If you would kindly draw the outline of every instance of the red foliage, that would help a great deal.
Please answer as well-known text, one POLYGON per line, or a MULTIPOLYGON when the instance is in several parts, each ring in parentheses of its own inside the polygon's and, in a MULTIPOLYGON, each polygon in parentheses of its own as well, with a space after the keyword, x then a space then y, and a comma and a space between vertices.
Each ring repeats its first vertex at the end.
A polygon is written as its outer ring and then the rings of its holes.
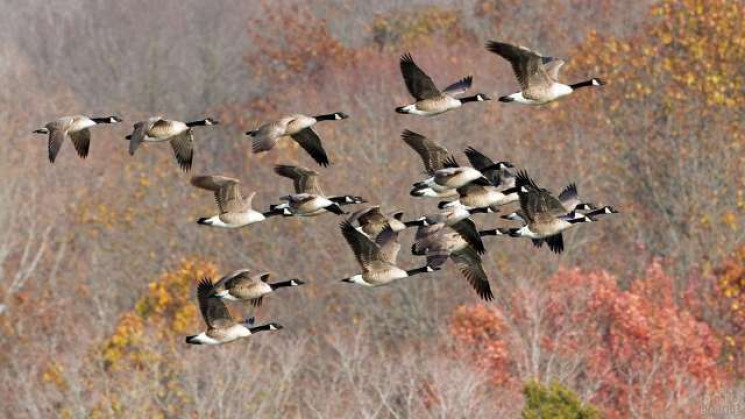
MULTIPOLYGON (((588 273, 576 269, 562 270, 546 281, 540 292, 546 294, 544 315, 538 322, 541 329, 541 348, 546 358, 580 359, 584 368, 573 377, 576 386, 590 388, 592 402, 602 407, 607 415, 613 417, 626 417, 631 414, 655 416, 673 407, 683 411, 685 405, 708 389, 717 388, 725 377, 725 372, 717 363, 723 345, 707 324, 699 321, 679 306, 673 293, 673 279, 665 273, 659 263, 652 263, 643 278, 636 279, 628 290, 620 289, 614 277, 604 271, 588 273)), ((520 364, 520 339, 510 339, 510 334, 521 333, 506 327, 505 316, 514 317, 514 313, 504 313, 497 309, 475 306, 456 310, 453 331, 460 342, 478 351, 477 363, 493 370, 496 382, 508 382, 516 364, 520 364)), ((520 301, 528 300, 525 291, 519 291, 510 301, 517 302, 511 312, 522 312, 520 301)))

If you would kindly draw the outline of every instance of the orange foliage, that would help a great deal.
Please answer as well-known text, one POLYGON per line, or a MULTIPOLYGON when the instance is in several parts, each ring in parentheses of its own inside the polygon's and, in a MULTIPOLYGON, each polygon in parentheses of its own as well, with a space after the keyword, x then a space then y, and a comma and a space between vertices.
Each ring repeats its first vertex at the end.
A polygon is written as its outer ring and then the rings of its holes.
POLYGON ((506 326, 499 312, 489 307, 480 304, 475 306, 461 306, 455 312, 451 331, 464 345, 473 354, 477 354, 476 361, 480 367, 487 369, 491 372, 494 381, 503 384, 513 378, 509 369, 509 356, 506 343, 503 338, 506 326))

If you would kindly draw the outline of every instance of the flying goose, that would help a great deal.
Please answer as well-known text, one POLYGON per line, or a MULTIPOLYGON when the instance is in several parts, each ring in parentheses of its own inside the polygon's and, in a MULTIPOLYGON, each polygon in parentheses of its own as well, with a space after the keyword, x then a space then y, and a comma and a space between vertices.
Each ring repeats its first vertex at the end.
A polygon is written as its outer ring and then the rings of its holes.
POLYGON ((605 84, 601 79, 595 78, 569 85, 563 84, 558 81, 559 71, 565 62, 560 59, 543 56, 527 48, 500 42, 491 41, 485 46, 488 50, 509 61, 523 91, 498 98, 502 102, 514 102, 527 105, 543 105, 569 95, 579 88, 591 86, 600 86, 605 84))
POLYGON ((212 298, 214 291, 214 286, 209 277, 205 277, 199 282, 197 294, 200 310, 207 327, 207 330, 197 335, 186 336, 186 343, 193 344, 197 344, 214 345, 226 343, 263 331, 282 329, 282 326, 276 323, 271 323, 259 326, 250 326, 250 322, 236 322, 230 314, 224 302, 218 298, 212 298))
MULTIPOLYGON (((452 165, 451 156, 447 149, 440 144, 422 135, 407 129, 403 131, 401 136, 403 141, 419 155, 424 165, 425 172, 432 176, 437 170, 444 169, 448 163, 452 165)), ((430 186, 414 187, 411 192, 411 196, 422 197, 438 197, 442 198, 458 196, 456 192, 453 188, 438 185, 432 182, 430 186)))
POLYGON ((252 192, 245 198, 243 198, 239 188, 239 180, 228 177, 212 175, 203 175, 191 177, 191 184, 196 187, 214 192, 216 202, 219 210, 219 214, 208 218, 199 218, 197 224, 225 228, 240 228, 258 222, 265 220, 268 216, 277 215, 272 212, 262 213, 252 209, 252 200, 257 192, 252 192))
MULTIPOLYGON (((571 183, 564 188, 558 197, 559 200, 568 214, 573 211, 588 211, 595 210, 596 208, 595 204, 582 202, 579 198, 577 188, 575 183, 571 183)), ((522 211, 518 209, 518 211, 503 215, 502 218, 513 221, 525 222, 522 211)), ((586 212, 585 215, 589 215, 586 212)))
POLYGON ((465 240, 461 234, 451 230, 434 226, 420 226, 416 233, 415 242, 412 246, 412 253, 416 255, 427 255, 427 265, 439 267, 450 257, 461 273, 482 299, 489 301, 493 299, 493 294, 490 287, 487 275, 483 267, 481 258, 478 252, 465 240))
POLYGON ((102 117, 89 117, 81 115, 74 115, 72 116, 65 116, 48 123, 43 127, 32 132, 34 133, 48 135, 48 154, 50 162, 54 163, 57 155, 65 139, 69 138, 73 144, 77 153, 81 158, 85 159, 89 152, 90 140, 91 136, 89 128, 99 124, 110 124, 122 122, 122 119, 116 116, 102 117))
POLYGON ((434 116, 460 107, 465 103, 491 100, 487 95, 480 93, 469 97, 457 98, 455 96, 466 92, 472 85, 472 77, 468 76, 448 86, 441 91, 436 87, 432 79, 416 65, 409 53, 402 55, 400 62, 400 68, 407 88, 412 97, 417 101, 413 104, 396 108, 396 112, 404 114, 411 114, 425 116, 434 116))
POLYGON ((340 208, 345 205, 364 203, 364 199, 358 196, 347 195, 327 197, 320 186, 319 173, 302 167, 289 165, 276 165, 274 171, 279 175, 293 180, 295 193, 280 198, 288 203, 270 206, 273 213, 279 213, 289 216, 316 216, 326 211, 341 215, 347 213, 340 208))
POLYGON ((519 228, 503 229, 501 233, 516 237, 527 237, 531 239, 536 247, 540 247, 545 241, 552 252, 561 253, 564 249, 562 232, 577 223, 592 221, 589 217, 575 211, 567 211, 562 202, 545 189, 538 187, 525 171, 520 171, 517 175, 516 183, 519 190, 519 197, 522 214, 526 222, 525 226, 519 228))
POLYGON ((381 213, 380 206, 369 206, 353 213, 349 218, 349 222, 353 224, 356 222, 359 226, 357 229, 372 239, 375 240, 384 229, 389 226, 395 232, 399 232, 411 226, 418 225, 419 221, 412 221, 406 222, 402 221, 403 212, 399 211, 388 214, 381 213))
POLYGON ((321 166, 328 166, 329 160, 319 137, 312 127, 319 121, 336 121, 349 118, 347 114, 340 112, 313 116, 298 114, 288 115, 262 125, 257 129, 245 133, 252 138, 252 150, 254 154, 271 150, 281 138, 289 136, 295 141, 321 166))
POLYGON ((241 269, 230 273, 221 278, 218 282, 214 284, 210 297, 223 299, 231 301, 246 301, 257 307, 261 306, 264 296, 280 288, 303 285, 304 281, 297 279, 293 279, 271 283, 267 283, 272 274, 266 272, 262 272, 252 275, 250 269, 241 269))
POLYGON ((514 174, 508 170, 514 167, 512 163, 504 161, 495 162, 471 146, 464 151, 473 167, 483 173, 487 181, 479 179, 456 189, 458 196, 458 200, 440 202, 439 208, 444 208, 455 205, 461 205, 469 209, 487 208, 491 211, 496 211, 498 206, 502 206, 519 200, 515 188, 514 174))
POLYGON ((218 125, 219 122, 211 118, 187 122, 163 119, 162 117, 158 116, 135 123, 133 133, 125 137, 129 142, 129 154, 134 155, 139 146, 144 142, 161 142, 168 141, 171 145, 180 168, 184 171, 190 171, 193 158, 193 135, 192 128, 198 126, 207 126, 218 125))
POLYGON ((342 233, 353 252, 362 269, 362 273, 342 280, 342 282, 352 283, 372 287, 388 284, 395 280, 408 277, 427 272, 431 272, 437 269, 428 265, 409 270, 404 270, 396 266, 396 260, 400 247, 397 238, 398 233, 393 231, 388 225, 374 241, 354 227, 348 220, 344 220, 340 225, 342 233))
POLYGON ((454 207, 445 212, 432 214, 422 217, 417 220, 405 223, 407 227, 418 226, 418 234, 432 234, 438 231, 448 228, 456 232, 472 247, 480 254, 485 253, 485 249, 479 233, 474 222, 469 218, 470 212, 465 210, 461 207, 454 207), (423 231, 422 227, 427 227, 423 231))

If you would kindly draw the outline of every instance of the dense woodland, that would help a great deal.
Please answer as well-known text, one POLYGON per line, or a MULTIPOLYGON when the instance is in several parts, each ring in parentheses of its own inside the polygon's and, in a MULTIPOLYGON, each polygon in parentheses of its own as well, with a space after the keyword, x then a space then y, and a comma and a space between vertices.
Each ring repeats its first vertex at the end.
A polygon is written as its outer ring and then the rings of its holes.
MULTIPOLYGON (((540 401, 573 399, 588 417, 699 417, 702 412, 723 412, 745 399, 745 70, 745 3, 741 0, 672 0, 623 2, 587 0, 326 1, 311 5, 297 1, 5 0, 0 17, 0 118, 5 136, 0 145, 0 305, 0 417, 469 417, 540 417, 540 401), (405 210, 407 219, 434 211, 436 201, 410 198, 408 185, 422 177, 420 159, 400 140, 401 131, 410 129, 436 139, 458 154, 470 144, 496 159, 511 161, 553 192, 574 181, 582 195, 623 213, 570 231, 561 257, 509 236, 489 238, 484 259, 496 299, 481 302, 450 263, 442 271, 371 290, 338 282, 359 269, 337 227, 341 218, 328 214, 311 219, 279 218, 231 232, 198 226, 194 220, 214 211, 212 195, 189 186, 189 176, 178 169, 169 146, 149 146, 130 157, 124 137, 133 123, 155 114, 186 121, 211 116, 222 124, 197 134, 192 174, 212 173, 241 178, 245 189, 258 191, 253 204, 263 209, 291 190, 291 183, 271 172, 274 164, 297 164, 319 170, 326 192, 360 195, 384 208, 405 210), (398 68, 398 56, 409 51, 437 82, 446 83, 472 73, 475 91, 498 97, 519 88, 508 63, 483 48, 491 38, 519 44, 568 60, 562 75, 566 82, 601 76, 608 84, 539 108, 506 105, 495 100, 428 119, 394 113, 394 108, 410 101, 398 68), (246 266, 308 281, 303 287, 267 298, 256 317, 279 322, 286 328, 217 347, 190 347, 182 339, 204 327, 195 300, 195 285, 202 275, 218 276, 246 266), (319 128, 333 165, 321 169, 293 142, 283 142, 272 152, 254 156, 243 132, 285 112, 317 113, 347 112, 351 119, 319 128), (30 132, 62 114, 121 115, 125 123, 94 131, 89 158, 81 161, 67 142, 54 165, 48 162, 46 140, 30 132), (569 396, 541 398, 541 390, 569 396)), ((473 216, 482 229, 504 225, 498 215, 473 216)), ((403 267, 419 263, 407 252, 411 232, 401 234, 403 267)))

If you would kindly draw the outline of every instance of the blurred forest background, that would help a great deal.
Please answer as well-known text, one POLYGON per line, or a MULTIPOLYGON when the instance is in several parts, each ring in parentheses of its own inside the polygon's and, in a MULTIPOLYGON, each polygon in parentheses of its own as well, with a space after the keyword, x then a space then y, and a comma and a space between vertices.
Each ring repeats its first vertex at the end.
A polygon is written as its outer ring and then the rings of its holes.
MULTIPOLYGON (((514 417, 573 411, 608 417, 698 417, 708 409, 715 412, 745 401, 745 137, 745 3, 741 0, 662 0, 658 1, 554 0, 326 1, 311 5, 302 1, 99 0, 4 0, 0 17, 0 118, 5 138, 0 144, 0 346, 0 416, 7 417, 514 417), (214 173, 240 178, 262 209, 290 190, 290 182, 271 173, 274 163, 298 164, 321 171, 326 192, 356 194, 412 217, 433 211, 435 202, 410 198, 408 185, 422 176, 419 159, 399 138, 405 128, 433 137, 458 154, 468 145, 530 171, 539 183, 555 191, 574 180, 585 199, 617 207, 623 213, 569 232, 566 252, 559 257, 524 240, 489 239, 485 264, 497 299, 482 304, 453 267, 374 290, 338 283, 359 269, 331 214, 311 219, 276 219, 234 232, 197 227, 194 219, 214 212, 212 195, 190 187, 167 146, 149 146, 130 158, 123 138, 134 122, 155 113, 184 121, 212 115, 224 124, 197 132, 193 174, 214 173), (430 119, 395 114, 392 109, 410 101, 398 69, 398 57, 408 50, 440 86, 472 73, 475 90, 498 97, 518 89, 508 63, 483 49, 489 39, 522 44, 566 60, 564 81, 601 77, 609 83, 543 108, 510 107, 493 100, 430 119), (193 293, 200 274, 220 275, 247 266, 310 281, 305 286, 267 298, 257 320, 283 323, 286 329, 218 347, 188 347, 182 338, 203 328, 193 293), (285 112, 319 113, 345 111, 352 119, 318 128, 334 165, 321 170, 293 142, 256 157, 242 132, 285 112), (90 157, 80 161, 68 141, 54 166, 47 161, 46 139, 30 133, 59 115, 121 115, 126 123, 94 130, 90 157)), ((404 232, 401 266, 419 264, 406 251, 413 232, 404 232)), ((474 216, 482 229, 503 224, 494 214, 474 216)))

